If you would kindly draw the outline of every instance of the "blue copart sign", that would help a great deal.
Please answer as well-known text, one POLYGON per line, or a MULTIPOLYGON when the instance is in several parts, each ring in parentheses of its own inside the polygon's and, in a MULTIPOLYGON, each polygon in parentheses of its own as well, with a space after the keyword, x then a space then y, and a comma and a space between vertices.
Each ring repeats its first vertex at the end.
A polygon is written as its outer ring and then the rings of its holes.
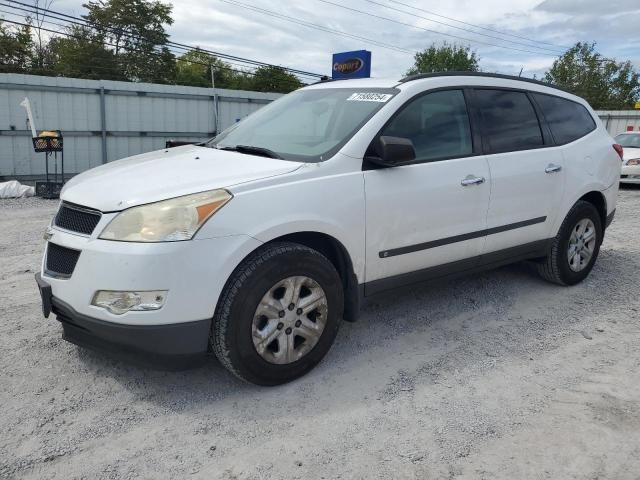
POLYGON ((338 53, 333 55, 332 76, 333 80, 341 79, 364 78, 369 78, 371 75, 371 52, 364 50, 338 53))

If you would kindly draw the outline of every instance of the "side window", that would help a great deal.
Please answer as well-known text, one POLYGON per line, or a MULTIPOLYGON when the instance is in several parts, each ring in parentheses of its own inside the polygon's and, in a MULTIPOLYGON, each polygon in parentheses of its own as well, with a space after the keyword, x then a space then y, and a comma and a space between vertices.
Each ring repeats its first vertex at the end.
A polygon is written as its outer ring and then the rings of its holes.
POLYGON ((534 108, 526 94, 522 92, 503 90, 477 89, 475 93, 477 104, 481 114, 485 139, 488 143, 490 153, 497 153, 522 150, 543 146, 543 138, 539 122, 534 108))
POLYGON ((570 100, 565 99, 549 95, 535 93, 533 95, 543 114, 550 128, 556 143, 561 144, 566 144, 584 136, 595 129, 596 125, 592 117, 584 106, 570 100))
POLYGON ((408 138, 413 142, 416 152, 416 161, 431 161, 455 157, 467 156, 472 154, 472 145, 470 125, 463 90, 451 90, 435 92, 420 96, 404 107, 390 122, 384 129, 381 135, 408 138))

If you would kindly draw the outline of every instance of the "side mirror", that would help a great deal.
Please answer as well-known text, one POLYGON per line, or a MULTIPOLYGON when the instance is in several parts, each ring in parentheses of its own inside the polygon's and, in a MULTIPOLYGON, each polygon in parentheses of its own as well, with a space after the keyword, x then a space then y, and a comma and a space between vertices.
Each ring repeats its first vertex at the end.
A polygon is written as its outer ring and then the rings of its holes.
POLYGON ((373 142, 369 149, 372 154, 365 157, 366 161, 385 167, 392 167, 401 165, 412 162, 416 159, 416 155, 414 145, 410 139, 400 137, 382 136, 373 142))

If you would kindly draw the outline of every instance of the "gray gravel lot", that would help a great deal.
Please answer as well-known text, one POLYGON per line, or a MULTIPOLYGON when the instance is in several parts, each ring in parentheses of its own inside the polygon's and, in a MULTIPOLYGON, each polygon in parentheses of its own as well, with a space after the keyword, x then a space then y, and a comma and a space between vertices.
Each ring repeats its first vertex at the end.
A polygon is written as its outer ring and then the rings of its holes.
POLYGON ((284 387, 264 388, 244 384, 223 370, 213 358, 203 368, 182 372, 165 372, 139 368, 78 348, 61 340, 58 322, 42 318, 33 274, 39 269, 43 231, 58 203, 36 199, 0 202, 0 478, 112 479, 129 478, 260 479, 482 478, 489 479, 639 479, 640 470, 640 188, 622 189, 616 218, 607 235, 594 271, 584 284, 568 288, 545 284, 525 263, 438 285, 420 286, 375 297, 365 308, 358 324, 343 324, 337 342, 323 363, 309 375, 284 387))

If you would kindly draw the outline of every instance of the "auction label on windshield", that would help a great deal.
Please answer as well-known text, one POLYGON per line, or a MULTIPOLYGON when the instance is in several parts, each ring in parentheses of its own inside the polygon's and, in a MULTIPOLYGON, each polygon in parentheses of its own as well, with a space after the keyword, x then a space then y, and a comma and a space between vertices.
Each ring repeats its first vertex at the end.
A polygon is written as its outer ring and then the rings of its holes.
POLYGON ((374 93, 370 92, 368 93, 353 93, 349 98, 348 96, 347 101, 354 101, 377 102, 384 103, 394 96, 392 94, 374 93))

